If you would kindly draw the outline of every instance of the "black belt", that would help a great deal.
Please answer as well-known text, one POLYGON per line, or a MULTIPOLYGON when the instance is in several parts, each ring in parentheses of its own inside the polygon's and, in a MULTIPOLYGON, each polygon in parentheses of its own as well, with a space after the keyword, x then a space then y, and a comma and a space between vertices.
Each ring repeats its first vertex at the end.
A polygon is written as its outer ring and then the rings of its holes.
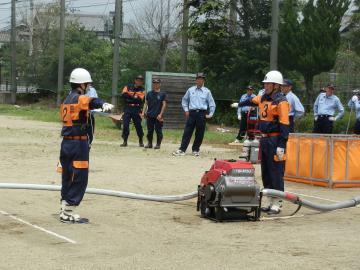
POLYGON ((198 109, 194 110, 188 110, 191 112, 205 112, 208 110, 203 110, 198 109))
POLYGON ((327 118, 332 117, 332 115, 318 115, 319 118, 327 118))

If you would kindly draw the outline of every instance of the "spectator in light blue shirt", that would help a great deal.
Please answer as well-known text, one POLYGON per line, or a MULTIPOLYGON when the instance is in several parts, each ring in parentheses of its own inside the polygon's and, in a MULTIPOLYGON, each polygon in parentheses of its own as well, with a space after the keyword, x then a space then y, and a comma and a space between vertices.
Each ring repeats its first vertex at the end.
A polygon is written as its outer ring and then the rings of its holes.
POLYGON ((360 100, 359 102, 360 90, 358 89, 353 90, 354 96, 349 100, 348 105, 351 109, 351 110, 355 110, 356 116, 356 122, 354 128, 354 133, 358 135, 360 135, 360 100))
POLYGON ((94 85, 90 85, 88 90, 86 94, 86 96, 88 96, 94 98, 98 98, 98 95, 96 89, 92 86, 94 85))
POLYGON ((284 83, 281 87, 281 89, 283 93, 286 97, 290 106, 289 119, 289 131, 290 133, 294 133, 294 120, 303 116, 304 114, 304 108, 299 99, 292 91, 293 86, 293 82, 289 79, 284 79, 284 83))
POLYGON ((313 133, 320 133, 331 134, 333 129, 333 123, 344 116, 344 108, 341 102, 338 97, 334 95, 335 86, 329 84, 325 89, 326 93, 320 93, 316 100, 314 104, 314 128, 313 133), (338 111, 337 115, 335 115, 335 111, 338 111))
POLYGON ((212 117, 215 111, 216 105, 211 93, 209 89, 204 86, 205 79, 205 75, 202 73, 197 73, 196 78, 196 85, 189 88, 186 93, 182 99, 182 106, 185 113, 186 121, 185 127, 180 148, 173 153, 174 156, 181 156, 185 155, 186 150, 190 142, 194 130, 195 128, 195 138, 192 147, 192 154, 195 156, 199 156, 200 147, 202 143, 204 135, 206 123, 206 119, 208 119, 212 117))
MULTIPOLYGON (((237 117, 239 121, 239 130, 238 134, 234 143, 240 143, 240 142, 244 137, 246 133, 247 129, 247 121, 248 117, 247 117, 249 112, 252 108, 248 106, 243 106, 245 107, 238 107, 237 112, 237 117)), ((253 94, 254 89, 253 87, 249 85, 246 89, 247 93, 243 94, 240 98, 239 103, 253 98, 254 96, 255 98, 255 94, 253 94)))

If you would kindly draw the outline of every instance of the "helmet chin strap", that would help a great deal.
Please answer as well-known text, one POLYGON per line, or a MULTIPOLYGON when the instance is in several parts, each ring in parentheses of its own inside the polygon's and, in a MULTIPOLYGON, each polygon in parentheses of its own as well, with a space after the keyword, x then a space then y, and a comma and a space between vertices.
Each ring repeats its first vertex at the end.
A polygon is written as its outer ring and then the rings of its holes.
POLYGON ((280 89, 277 89, 273 86, 275 86, 275 83, 272 83, 272 90, 269 94, 270 97, 273 93, 278 91, 280 89))
POLYGON ((85 94, 86 93, 86 89, 88 84, 87 83, 83 83, 79 85, 81 86, 79 88, 81 89, 80 94, 85 94), (83 88, 83 84, 84 86, 86 88, 83 88))

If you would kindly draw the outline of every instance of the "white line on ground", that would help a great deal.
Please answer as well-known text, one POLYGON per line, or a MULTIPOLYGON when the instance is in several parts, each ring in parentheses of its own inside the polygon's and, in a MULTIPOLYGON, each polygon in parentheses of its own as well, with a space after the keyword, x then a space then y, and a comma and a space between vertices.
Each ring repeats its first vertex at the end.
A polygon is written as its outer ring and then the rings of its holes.
POLYGON ((58 234, 54 232, 48 230, 26 221, 22 219, 8 213, 4 211, 0 210, 0 213, 17 221, 25 224, 39 230, 56 237, 66 241, 73 244, 76 244, 76 241, 70 239, 64 236, 58 234))
POLYGON ((261 219, 259 220, 264 221, 271 220, 286 219, 297 218, 304 217, 304 215, 296 215, 292 216, 288 216, 274 217, 261 217, 261 219))

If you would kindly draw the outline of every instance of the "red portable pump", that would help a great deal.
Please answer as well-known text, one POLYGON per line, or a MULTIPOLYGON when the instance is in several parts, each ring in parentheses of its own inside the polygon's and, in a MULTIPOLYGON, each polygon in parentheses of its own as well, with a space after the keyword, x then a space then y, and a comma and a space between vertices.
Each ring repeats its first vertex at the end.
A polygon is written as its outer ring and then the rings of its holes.
POLYGON ((216 160, 209 170, 205 172, 198 187, 198 196, 197 209, 201 214, 204 217, 221 221, 225 219, 238 219, 249 218, 253 220, 259 220, 260 216, 261 202, 260 188, 255 179, 255 169, 251 163, 238 160, 216 160))

